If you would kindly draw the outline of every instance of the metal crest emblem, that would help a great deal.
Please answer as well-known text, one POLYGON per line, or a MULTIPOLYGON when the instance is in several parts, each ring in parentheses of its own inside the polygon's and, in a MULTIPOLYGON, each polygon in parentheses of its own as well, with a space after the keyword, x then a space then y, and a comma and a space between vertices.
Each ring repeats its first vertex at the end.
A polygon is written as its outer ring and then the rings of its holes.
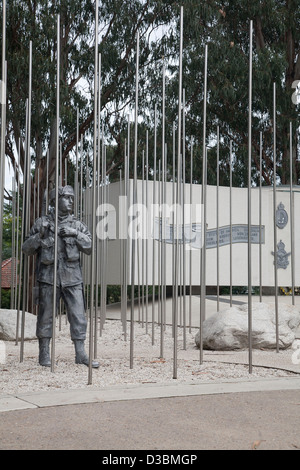
MULTIPOLYGON (((289 263, 288 257, 292 254, 285 251, 285 245, 280 239, 280 241, 277 245, 278 250, 277 251, 276 255, 277 259, 277 269, 281 269, 279 268, 285 269, 288 267, 289 263)), ((275 254, 276 253, 272 252, 272 255, 275 256, 275 254)), ((274 263, 275 265, 275 261, 274 259, 274 263)))
POLYGON ((279 229, 284 229, 288 222, 288 215, 286 211, 282 202, 278 205, 278 207, 276 213, 276 224, 279 229))

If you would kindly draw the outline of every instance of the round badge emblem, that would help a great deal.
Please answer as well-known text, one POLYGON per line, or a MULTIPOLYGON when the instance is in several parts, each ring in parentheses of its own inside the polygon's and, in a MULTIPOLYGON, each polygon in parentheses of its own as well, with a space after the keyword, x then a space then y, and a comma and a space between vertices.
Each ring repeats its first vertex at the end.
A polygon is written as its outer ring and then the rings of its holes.
POLYGON ((287 225, 288 221, 288 215, 282 203, 280 203, 277 209, 276 214, 276 224, 278 228, 283 229, 287 225))

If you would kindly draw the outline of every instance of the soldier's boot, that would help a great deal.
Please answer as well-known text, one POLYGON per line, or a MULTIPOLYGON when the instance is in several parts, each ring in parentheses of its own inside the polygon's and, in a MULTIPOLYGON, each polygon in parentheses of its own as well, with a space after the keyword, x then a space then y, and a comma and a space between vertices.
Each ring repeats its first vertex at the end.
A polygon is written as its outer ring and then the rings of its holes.
MULTIPOLYGON (((75 363, 78 364, 83 364, 87 366, 89 366, 89 358, 85 351, 84 345, 84 341, 82 340, 74 340, 75 350, 76 355, 75 358, 75 363)), ((99 368, 99 362, 94 360, 92 362, 92 367, 95 368, 99 368)))
POLYGON ((49 348, 50 342, 50 338, 40 338, 39 341, 39 364, 44 367, 51 367, 50 351, 49 348))

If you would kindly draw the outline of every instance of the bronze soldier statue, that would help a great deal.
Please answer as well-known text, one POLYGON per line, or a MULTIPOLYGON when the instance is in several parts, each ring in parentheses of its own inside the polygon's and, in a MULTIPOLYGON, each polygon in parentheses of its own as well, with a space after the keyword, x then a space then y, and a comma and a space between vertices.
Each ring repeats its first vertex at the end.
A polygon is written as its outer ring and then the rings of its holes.
MULTIPOLYGON (((75 363, 89 365, 89 359, 85 351, 84 344, 86 338, 87 322, 85 312, 85 305, 82 275, 80 263, 80 251, 90 256, 92 247, 92 237, 86 225, 72 216, 74 200, 74 190, 70 185, 58 188, 58 239, 57 248, 58 252, 57 261, 57 303, 61 297, 65 304, 70 325, 71 338, 75 346, 75 363)), ((23 244, 22 249, 27 255, 37 254, 37 262, 36 269, 39 294, 38 299, 37 336, 39 340, 39 365, 50 368, 51 364, 49 347, 52 336, 53 308, 54 253, 55 219, 54 213, 55 197, 55 189, 50 194, 49 202, 51 207, 49 214, 38 218, 31 229, 30 234, 23 244)), ((91 365, 95 368, 99 367, 98 361, 93 361, 91 365)))

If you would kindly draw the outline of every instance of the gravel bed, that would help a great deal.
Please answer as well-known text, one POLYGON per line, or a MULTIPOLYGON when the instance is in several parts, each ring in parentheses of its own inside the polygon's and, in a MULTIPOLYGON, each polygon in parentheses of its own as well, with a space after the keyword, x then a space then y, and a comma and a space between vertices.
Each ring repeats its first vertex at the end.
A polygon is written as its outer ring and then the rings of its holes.
MULTIPOLYGON (((98 352, 97 356, 100 363, 100 368, 93 371, 93 386, 98 388, 111 386, 134 385, 144 383, 174 383, 173 375, 174 359, 174 344, 171 327, 167 326, 163 335, 163 360, 161 356, 161 331, 160 326, 155 326, 154 331, 155 342, 152 346, 152 325, 146 333, 145 326, 134 323, 133 368, 130 368, 130 332, 128 323, 127 337, 125 342, 121 321, 108 320, 98 341, 98 352)), ((6 362, 0 366, 0 393, 16 395, 22 393, 54 390, 61 389, 81 389, 87 387, 88 375, 88 367, 81 365, 76 365, 74 361, 74 348, 70 338, 68 326, 63 320, 60 331, 57 327, 55 353, 55 370, 53 374, 50 369, 39 366, 37 362, 38 354, 38 341, 26 341, 24 347, 24 361, 20 363, 20 348, 11 342, 6 344, 6 362)), ((199 359, 199 351, 196 347, 194 339, 198 329, 186 332, 186 350, 183 349, 183 330, 179 327, 178 332, 177 355, 177 376, 176 383, 197 383, 229 379, 250 379, 294 376, 292 372, 266 367, 253 367, 253 373, 249 374, 248 365, 220 363, 220 352, 204 352, 208 360, 201 365, 199 359)), ((290 357, 291 351, 280 352, 290 357)), ((275 353, 262 351, 260 355, 275 353)), ((85 346, 88 352, 88 341, 85 346)))

